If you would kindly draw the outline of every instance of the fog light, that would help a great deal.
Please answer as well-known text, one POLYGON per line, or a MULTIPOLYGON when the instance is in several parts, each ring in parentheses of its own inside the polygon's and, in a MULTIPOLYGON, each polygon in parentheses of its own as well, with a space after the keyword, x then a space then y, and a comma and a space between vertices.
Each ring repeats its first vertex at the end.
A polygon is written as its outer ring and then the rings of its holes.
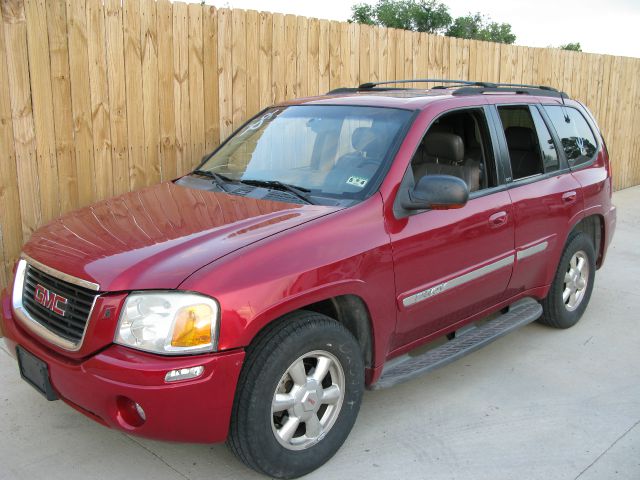
POLYGON ((144 410, 140 404, 134 402, 136 411, 142 420, 142 421, 146 421, 146 415, 144 410))
POLYGON ((127 397, 119 396, 116 400, 118 411, 118 416, 121 422, 130 427, 140 427, 146 422, 146 414, 141 405, 127 397))
POLYGON ((177 381, 197 378, 203 374, 204 370, 204 366, 195 366, 197 367, 186 368, 174 370, 167 372, 165 379, 166 382, 173 382, 177 381))

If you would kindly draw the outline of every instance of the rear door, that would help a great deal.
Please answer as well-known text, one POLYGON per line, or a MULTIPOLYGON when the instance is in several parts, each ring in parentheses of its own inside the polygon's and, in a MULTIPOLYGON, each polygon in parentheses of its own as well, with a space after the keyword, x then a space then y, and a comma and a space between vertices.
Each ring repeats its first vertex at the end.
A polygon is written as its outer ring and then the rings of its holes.
MULTIPOLYGON (((440 138, 447 137, 453 141, 464 138, 465 155, 461 163, 451 162, 445 153, 437 161, 451 166, 447 171, 460 172, 466 165, 482 165, 483 177, 465 206, 459 209, 435 210, 397 214, 387 223, 393 249, 397 302, 399 312, 395 338, 391 349, 408 345, 426 336, 448 333, 454 324, 502 301, 512 272, 514 257, 514 224, 511 201, 508 193, 501 184, 495 163, 495 133, 486 119, 487 107, 480 107, 444 112, 434 120, 427 133, 437 131, 440 138)), ((425 135, 405 176, 413 175, 413 169, 423 156, 421 150, 425 143, 425 135)))
POLYGON ((544 110, 537 105, 517 104, 513 105, 496 105, 493 111, 500 129, 500 158, 506 171, 511 172, 507 180, 508 192, 512 203, 515 223, 515 245, 516 255, 513 273, 507 292, 510 296, 538 287, 548 285, 552 280, 569 231, 582 209, 581 186, 572 175, 560 152, 557 138, 549 127, 549 122, 544 110))

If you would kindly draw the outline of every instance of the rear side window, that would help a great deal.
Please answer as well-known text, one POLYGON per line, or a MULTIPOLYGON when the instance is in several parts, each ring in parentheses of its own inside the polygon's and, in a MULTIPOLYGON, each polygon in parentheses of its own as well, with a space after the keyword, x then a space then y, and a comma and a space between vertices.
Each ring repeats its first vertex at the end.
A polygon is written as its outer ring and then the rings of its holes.
POLYGON ((561 106, 544 106, 561 141, 562 146, 570 166, 576 166, 590 161, 595 157, 597 150, 597 143, 594 135, 586 120, 580 112, 574 108, 561 106))
POLYGON ((526 178, 557 170, 559 166, 558 157, 554 143, 545 123, 537 110, 526 105, 512 105, 510 106, 499 106, 498 110, 507 143, 513 180, 526 178))

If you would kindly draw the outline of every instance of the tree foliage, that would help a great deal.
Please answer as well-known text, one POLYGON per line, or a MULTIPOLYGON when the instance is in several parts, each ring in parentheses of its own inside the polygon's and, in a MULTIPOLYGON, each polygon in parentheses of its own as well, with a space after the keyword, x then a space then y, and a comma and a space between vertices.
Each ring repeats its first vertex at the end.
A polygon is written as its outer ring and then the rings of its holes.
POLYGON ((352 7, 352 22, 409 30, 431 33, 444 33, 451 23, 452 19, 447 6, 434 0, 380 0, 374 5, 363 3, 357 4, 352 7))
POLYGON ((510 44, 515 43, 516 37, 512 32, 510 23, 502 23, 492 22, 479 13, 476 13, 465 16, 456 18, 446 31, 446 35, 454 37, 488 41, 510 44))
POLYGON ((437 34, 443 34, 456 37, 491 41, 510 44, 515 42, 516 36, 512 33, 510 24, 493 22, 479 13, 456 18, 452 18, 448 6, 435 0, 378 0, 375 5, 364 3, 355 4, 352 8, 352 16, 350 20, 352 22, 437 34))
POLYGON ((579 42, 575 42, 573 43, 569 43, 562 45, 559 46, 560 49, 565 50, 580 52, 582 52, 581 46, 579 42))

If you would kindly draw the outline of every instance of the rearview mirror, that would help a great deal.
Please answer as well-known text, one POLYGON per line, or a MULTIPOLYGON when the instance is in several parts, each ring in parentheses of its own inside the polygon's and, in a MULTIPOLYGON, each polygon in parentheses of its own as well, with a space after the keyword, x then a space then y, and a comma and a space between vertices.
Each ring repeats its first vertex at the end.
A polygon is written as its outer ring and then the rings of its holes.
POLYGON ((410 210, 441 209, 462 208, 468 201, 469 192, 467 184, 460 178, 448 175, 424 175, 415 186, 414 189, 409 191, 407 197, 402 203, 403 208, 410 210))

